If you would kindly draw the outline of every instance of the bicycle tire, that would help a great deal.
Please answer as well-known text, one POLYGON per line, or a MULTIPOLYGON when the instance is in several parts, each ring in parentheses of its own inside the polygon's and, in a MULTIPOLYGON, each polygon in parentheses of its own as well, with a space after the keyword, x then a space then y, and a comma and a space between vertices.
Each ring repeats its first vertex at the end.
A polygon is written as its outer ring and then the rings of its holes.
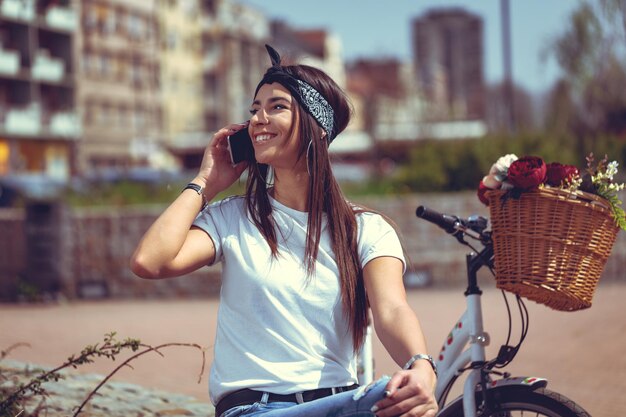
MULTIPOLYGON (((584 409, 573 401, 563 395, 544 388, 539 388, 534 390, 520 386, 504 386, 490 389, 489 394, 492 401, 492 410, 482 410, 476 415, 482 417, 591 417, 584 409)), ((464 417, 462 397, 459 397, 441 410, 437 417, 464 417)), ((482 393, 477 390, 476 395, 477 404, 481 403, 482 393)))

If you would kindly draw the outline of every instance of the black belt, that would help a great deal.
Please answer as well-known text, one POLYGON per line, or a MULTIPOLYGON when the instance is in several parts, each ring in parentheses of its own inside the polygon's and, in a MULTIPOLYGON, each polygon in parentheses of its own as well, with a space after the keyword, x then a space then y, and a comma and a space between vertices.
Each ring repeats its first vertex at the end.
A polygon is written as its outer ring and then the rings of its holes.
MULTIPOLYGON (((357 384, 349 386, 332 388, 322 388, 291 394, 284 395, 271 393, 268 393, 268 397, 267 402, 289 402, 298 403, 307 402, 326 397, 337 393, 349 391, 358 388, 357 384)), ((215 415, 218 417, 227 410, 234 407, 245 405, 249 405, 262 400, 264 392, 247 389, 242 389, 229 394, 223 397, 217 404, 215 408, 215 415)))

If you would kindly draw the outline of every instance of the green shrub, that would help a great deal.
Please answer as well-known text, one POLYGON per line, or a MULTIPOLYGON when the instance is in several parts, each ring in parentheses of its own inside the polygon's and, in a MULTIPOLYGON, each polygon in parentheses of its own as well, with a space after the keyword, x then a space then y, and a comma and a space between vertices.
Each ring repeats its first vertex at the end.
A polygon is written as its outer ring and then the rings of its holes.
POLYGON ((470 190, 476 188, 479 182, 498 158, 506 154, 514 153, 519 157, 527 155, 541 156, 546 162, 557 162, 574 165, 583 168, 585 164, 585 157, 591 152, 598 156, 609 155, 610 160, 616 160, 620 163, 626 159, 626 141, 613 137, 604 137, 590 138, 584 141, 585 147, 579 147, 577 139, 568 136, 531 132, 523 132, 513 136, 501 135, 491 135, 478 139, 447 141, 426 140, 416 143, 410 151, 407 162, 402 163, 393 177, 385 180, 390 183, 385 189, 420 192, 470 190), (583 149, 582 153, 576 149, 583 149))

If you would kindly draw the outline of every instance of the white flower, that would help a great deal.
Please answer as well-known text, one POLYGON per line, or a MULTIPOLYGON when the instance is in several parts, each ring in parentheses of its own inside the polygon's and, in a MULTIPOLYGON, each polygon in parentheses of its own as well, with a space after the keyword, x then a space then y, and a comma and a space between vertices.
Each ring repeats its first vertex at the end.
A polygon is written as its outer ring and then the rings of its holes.
POLYGON ((495 176, 495 179, 501 182, 505 180, 510 166, 510 165, 519 158, 514 154, 507 154, 507 155, 500 157, 495 164, 493 164, 488 174, 495 176))
POLYGON ((485 176, 482 181, 484 186, 491 189, 499 189, 503 183, 497 179, 495 175, 491 174, 488 174, 490 175, 485 176))
POLYGON ((613 161, 608 164, 607 169, 605 174, 608 179, 613 180, 614 175, 617 174, 617 169, 618 165, 619 165, 617 161, 613 161))

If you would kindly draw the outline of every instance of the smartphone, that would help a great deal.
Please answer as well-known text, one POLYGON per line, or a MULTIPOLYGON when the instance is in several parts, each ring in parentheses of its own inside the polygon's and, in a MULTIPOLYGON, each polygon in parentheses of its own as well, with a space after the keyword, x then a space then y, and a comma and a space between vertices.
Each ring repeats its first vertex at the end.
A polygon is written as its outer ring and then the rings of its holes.
POLYGON ((227 138, 231 159, 232 164, 235 165, 243 161, 250 161, 254 160, 254 149, 247 128, 243 128, 227 138))

